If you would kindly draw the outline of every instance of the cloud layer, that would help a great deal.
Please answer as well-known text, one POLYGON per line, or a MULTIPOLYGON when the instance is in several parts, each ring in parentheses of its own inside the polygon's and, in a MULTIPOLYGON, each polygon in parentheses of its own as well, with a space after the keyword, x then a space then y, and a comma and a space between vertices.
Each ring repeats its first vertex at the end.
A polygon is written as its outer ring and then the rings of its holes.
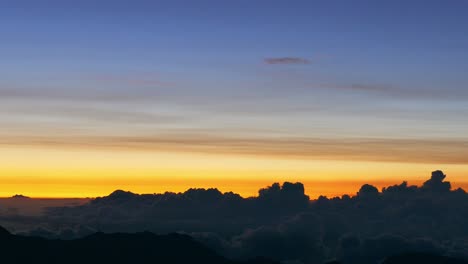
POLYGON ((354 197, 346 196, 332 198, 322 197, 312 201, 305 195, 302 183, 274 184, 259 191, 259 196, 245 199, 234 193, 222 193, 215 189, 191 189, 183 193, 172 193, 139 195, 123 191, 117 191, 106 197, 98 198, 82 206, 50 208, 42 219, 17 216, 2 216, 2 225, 7 220, 14 222, 19 231, 22 227, 26 234, 53 237, 71 238, 88 234, 96 231, 113 232, 134 232, 148 230, 159 233, 180 232, 189 234, 222 254, 235 258, 249 258, 261 255, 291 263, 322 263, 330 259, 338 259, 344 263, 376 264, 385 257, 410 251, 427 252, 468 258, 468 229, 465 223, 468 216, 468 195, 463 189, 451 190, 450 182, 445 181, 445 175, 440 171, 433 171, 431 178, 420 187, 410 186, 405 182, 379 190, 371 185, 363 185, 354 197))
POLYGON ((292 137, 281 137, 229 136, 229 131, 225 131, 227 136, 222 136, 208 132, 192 132, 175 131, 167 133, 157 133, 153 135, 130 136, 120 135, 88 135, 49 136, 31 135, 5 136, 0 139, 0 145, 24 146, 62 147, 105 149, 156 151, 191 152, 214 154, 235 154, 285 158, 298 158, 320 160, 377 161, 411 163, 468 164, 468 141, 463 139, 430 139, 366 138, 314 138, 292 137))

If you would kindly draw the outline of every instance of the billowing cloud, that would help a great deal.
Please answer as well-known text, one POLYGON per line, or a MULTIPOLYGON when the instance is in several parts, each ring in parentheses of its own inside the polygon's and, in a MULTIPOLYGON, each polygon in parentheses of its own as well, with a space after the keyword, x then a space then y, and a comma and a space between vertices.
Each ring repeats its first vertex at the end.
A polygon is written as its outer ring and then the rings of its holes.
POLYGON ((232 192, 222 193, 216 189, 190 189, 183 193, 145 194, 141 195, 118 190, 108 196, 95 199, 84 205, 50 208, 43 217, 0 216, 0 225, 20 228, 31 227, 21 234, 68 238, 79 237, 99 230, 105 232, 136 232, 147 230, 159 233, 180 232, 188 234, 222 254, 237 259, 247 259, 258 256, 263 256, 289 263, 320 264, 331 259, 337 259, 344 263, 374 264, 389 256, 408 252, 425 252, 452 256, 468 259, 468 229, 465 223, 468 216, 468 194, 462 189, 452 190, 442 171, 434 171, 430 179, 421 186, 410 186, 405 182, 379 190, 367 183, 355 195, 331 198, 323 197, 311 201, 304 193, 302 183, 277 183, 260 190, 258 197, 244 198, 232 192), (8 226, 5 221, 10 221, 8 226))

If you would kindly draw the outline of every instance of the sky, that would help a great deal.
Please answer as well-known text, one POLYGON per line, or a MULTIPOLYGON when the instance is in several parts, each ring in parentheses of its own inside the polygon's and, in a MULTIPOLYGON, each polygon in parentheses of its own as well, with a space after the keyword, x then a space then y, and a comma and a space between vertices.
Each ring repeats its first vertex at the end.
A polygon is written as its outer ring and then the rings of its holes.
POLYGON ((143 193, 184 190, 190 187, 216 187, 223 191, 233 191, 246 196, 255 195, 258 189, 277 181, 304 181, 308 195, 355 193, 361 184, 367 182, 382 186, 407 180, 418 185, 435 169, 442 169, 455 186, 468 186, 468 78, 466 74, 468 67, 468 1, 458 1, 105 1, 44 1, 3 0, 0 6, 0 197, 18 193, 38 197, 85 197, 105 195, 118 188, 143 193))

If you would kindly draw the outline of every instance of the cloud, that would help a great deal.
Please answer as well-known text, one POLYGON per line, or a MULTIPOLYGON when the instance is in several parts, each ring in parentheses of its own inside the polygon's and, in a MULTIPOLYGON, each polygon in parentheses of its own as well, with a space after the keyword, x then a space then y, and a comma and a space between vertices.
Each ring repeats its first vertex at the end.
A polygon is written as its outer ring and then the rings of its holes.
MULTIPOLYGON (((52 118, 59 121, 63 124, 63 122, 78 124, 82 122, 99 124, 100 126, 112 124, 138 124, 146 124, 155 123, 159 124, 176 123, 186 119, 183 116, 170 113, 161 113, 154 111, 149 111, 145 109, 123 107, 126 105, 117 105, 95 104, 87 102, 83 104, 62 102, 37 102, 24 105, 12 102, 8 104, 4 104, 0 106, 0 111, 12 113, 20 119, 26 117, 32 123, 37 119, 37 123, 52 118)), ((11 125, 10 129, 15 126, 11 125)), ((62 129, 58 127, 56 130, 62 129)))
POLYGON ((207 154, 246 155, 269 157, 294 158, 320 160, 345 160, 368 161, 421 163, 468 164, 468 141, 461 139, 435 139, 429 138, 425 139, 369 138, 324 138, 284 137, 280 138, 259 136, 228 136, 229 132, 224 136, 208 132, 204 133, 191 132, 163 131, 157 134, 128 136, 122 135, 75 135, 71 134, 66 136, 56 135, 4 135, 0 140, 0 145, 29 146, 86 148, 126 150, 190 152, 207 153, 207 154))
POLYGON ((264 59, 264 63, 271 65, 282 64, 310 64, 310 60, 306 59, 307 58, 295 57, 269 57, 271 58, 266 58, 264 59))
MULTIPOLYGON (((330 198, 324 197, 311 201, 304 193, 302 183, 277 183, 260 190, 257 197, 243 198, 232 192, 222 193, 216 189, 190 189, 182 193, 145 194, 141 195, 123 191, 116 191, 108 196, 95 199, 84 205, 49 208, 44 217, 16 218, 9 226, 16 225, 22 228, 32 225, 24 234, 66 238, 80 237, 99 230, 105 232, 137 232, 147 230, 159 233, 180 232, 189 234, 224 255, 236 259, 248 259, 259 255, 290 263, 323 263, 327 260, 337 259, 344 263, 374 264, 391 255, 403 253, 408 251, 433 253, 468 258, 468 229, 465 223, 468 216, 468 194, 462 190, 449 190, 450 183, 445 181, 445 175, 439 171, 434 171, 430 179, 422 186, 408 186, 406 182, 379 190, 369 184, 363 185, 356 195, 330 198)), ((7 219, 0 218, 0 224, 7 219)))
POLYGON ((89 78, 90 80, 102 83, 106 83, 116 85, 128 85, 134 87, 170 87, 176 85, 172 82, 162 81, 154 75, 156 74, 148 73, 146 74, 129 74, 125 75, 109 74, 103 74, 91 76, 89 78))
POLYGON ((388 85, 381 85, 371 84, 373 85, 367 84, 358 84, 354 83, 356 84, 351 84, 349 88, 352 89, 357 90, 370 91, 389 92, 397 90, 395 88, 395 87, 388 85))
POLYGON ((468 97, 467 90, 459 87, 453 87, 449 84, 445 87, 432 87, 416 86, 400 85, 381 83, 363 82, 359 83, 326 83, 328 82, 320 83, 310 83, 309 86, 338 90, 345 92, 349 92, 371 94, 377 96, 408 100, 451 101, 466 101, 468 97))
POLYGON ((0 96, 10 98, 14 98, 40 100, 63 100, 96 101, 100 102, 105 101, 126 101, 133 100, 142 101, 152 99, 161 98, 166 99, 175 95, 180 96, 184 90, 176 82, 170 81, 156 74, 155 73, 131 73, 119 74, 115 73, 103 74, 72 75, 68 76, 49 76, 45 79, 34 77, 18 80, 14 83, 0 82, 0 96))

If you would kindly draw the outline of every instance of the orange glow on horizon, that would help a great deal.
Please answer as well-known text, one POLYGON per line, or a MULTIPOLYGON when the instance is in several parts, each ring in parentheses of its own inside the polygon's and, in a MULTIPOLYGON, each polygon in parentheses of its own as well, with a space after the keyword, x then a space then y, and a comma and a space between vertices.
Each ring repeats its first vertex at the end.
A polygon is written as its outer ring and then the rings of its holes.
MULTIPOLYGON (((258 190, 266 187, 274 183, 266 180, 262 181, 235 180, 219 181, 212 180, 210 181, 176 181, 172 182, 168 181, 123 183, 116 182, 95 184, 95 182, 83 182, 79 184, 63 183, 52 182, 40 184, 36 183, 21 183, 3 184, 0 194, 2 198, 10 197, 16 194, 22 194, 34 198, 92 198, 106 196, 118 189, 129 191, 140 194, 148 194, 170 192, 183 192, 191 188, 216 188, 223 192, 232 192, 237 193, 244 197, 258 196, 258 190), (23 190, 16 192, 12 190, 23 190)), ((384 187, 402 183, 402 181, 394 181, 389 180, 385 181, 300 181, 305 185, 306 193, 312 200, 321 195, 331 198, 347 194, 352 196, 356 194, 359 189, 363 184, 368 183, 375 186, 380 190, 384 187)), ((468 182, 452 182, 452 188, 462 188, 468 191, 468 182)), ((421 181, 410 181, 409 185, 422 185, 421 181)))
POLYGON ((405 180, 412 184, 418 185, 429 178, 432 170, 441 169, 448 175, 447 180, 452 182, 453 187, 468 187, 468 182, 464 181, 463 176, 468 174, 468 165, 445 165, 378 162, 287 159, 229 155, 214 155, 190 153, 126 152, 97 150, 51 149, 27 147, 22 148, 1 148, 2 165, 0 169, 0 197, 7 197, 17 194, 40 198, 94 197, 107 195, 118 188, 138 193, 182 192, 190 188, 217 188, 223 192, 233 191, 245 197, 257 195, 259 189, 270 185, 275 182, 303 182, 307 193, 312 199, 322 194, 330 197, 356 193, 362 184, 369 183, 379 188, 400 183, 405 180))

